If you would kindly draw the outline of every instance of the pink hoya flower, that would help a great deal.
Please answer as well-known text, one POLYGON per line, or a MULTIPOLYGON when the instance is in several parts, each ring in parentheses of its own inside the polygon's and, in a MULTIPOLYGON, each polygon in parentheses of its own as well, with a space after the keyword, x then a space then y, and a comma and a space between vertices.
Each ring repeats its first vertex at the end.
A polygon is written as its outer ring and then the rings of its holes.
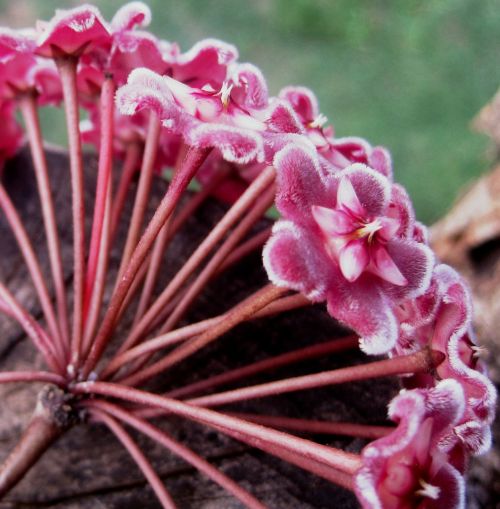
POLYGON ((458 509, 464 507, 464 480, 460 473, 450 462, 449 453, 445 445, 454 425, 459 421, 464 410, 464 395, 459 383, 451 379, 440 382, 434 389, 417 389, 410 391, 402 391, 389 405, 389 417, 398 424, 396 429, 390 434, 369 444, 362 451, 362 466, 355 475, 355 489, 359 500, 364 508, 368 509, 458 509))
POLYGON ((395 191, 388 179, 365 165, 354 164, 339 172, 324 174, 315 155, 300 147, 288 146, 277 154, 274 163, 278 173, 276 205, 284 219, 275 224, 272 237, 264 248, 264 264, 270 279, 276 285, 300 291, 313 301, 327 301, 329 313, 355 330, 361 337, 361 347, 365 352, 373 354, 388 352, 395 344, 397 337, 397 323, 393 308, 394 304, 408 297, 422 294, 429 284, 433 257, 428 247, 415 241, 408 233, 413 231, 411 213, 400 213, 408 208, 406 197, 395 191))
MULTIPOLYGON (((471 324, 472 318, 472 308, 469 290, 460 275, 447 265, 441 264, 435 267, 431 284, 428 291, 413 303, 404 303, 398 312, 404 312, 406 306, 406 317, 400 327, 400 336, 393 354, 410 353, 428 345, 433 349, 445 353, 445 359, 437 368, 437 375, 441 378, 453 378, 461 384, 466 398, 466 407, 463 417, 456 427, 455 436, 465 445, 469 452, 476 454, 484 453, 490 448, 491 442, 490 424, 493 420, 496 401, 496 390, 486 375, 486 368, 480 357, 480 348, 475 343, 471 324), (411 305, 411 313, 407 312, 411 305)), ((421 374, 413 377, 407 383, 412 385, 431 386, 436 382, 433 376, 421 374)))
POLYGON ((151 13, 149 7, 141 2, 131 2, 119 9, 109 24, 110 39, 109 44, 97 45, 93 51, 89 52, 81 59, 79 72, 82 76, 82 79, 95 80, 99 88, 105 73, 112 75, 115 83, 121 85, 125 83, 128 75, 134 68, 145 67, 159 73, 166 72, 168 63, 164 56, 160 42, 155 36, 138 28, 147 26, 151 20, 151 13))
POLYGON ((267 89, 260 71, 250 64, 234 64, 228 69, 226 78, 217 89, 208 84, 202 88, 195 88, 167 76, 161 76, 146 69, 135 69, 129 76, 127 84, 118 90, 117 97, 119 108, 122 113, 132 115, 145 108, 154 110, 162 121, 164 126, 174 133, 181 134, 187 144, 203 148, 212 147, 218 149, 227 161, 244 164, 254 160, 260 161, 264 159, 263 139, 259 132, 265 130, 266 124, 258 119, 258 113, 267 106, 267 89))
POLYGON ((96 6, 86 4, 67 10, 56 10, 55 16, 48 22, 37 21, 37 53, 42 56, 55 58, 65 56, 78 56, 93 49, 98 46, 110 44, 110 35, 109 28, 96 6))
POLYGON ((342 169, 356 162, 365 164, 378 171, 387 177, 392 179, 392 162, 389 152, 383 147, 373 147, 364 139, 356 137, 335 138, 333 126, 326 126, 328 118, 320 112, 317 99, 313 92, 306 87, 290 86, 285 88, 279 93, 278 100, 272 105, 268 123, 276 131, 282 133, 293 133, 307 136, 316 149, 320 157, 328 161, 330 169, 342 169))
POLYGON ((0 32, 0 96, 5 99, 14 99, 22 93, 35 93, 39 105, 58 104, 62 98, 61 84, 54 62, 37 56, 34 53, 36 48, 35 35, 32 30, 15 30, 1 27, 0 32))

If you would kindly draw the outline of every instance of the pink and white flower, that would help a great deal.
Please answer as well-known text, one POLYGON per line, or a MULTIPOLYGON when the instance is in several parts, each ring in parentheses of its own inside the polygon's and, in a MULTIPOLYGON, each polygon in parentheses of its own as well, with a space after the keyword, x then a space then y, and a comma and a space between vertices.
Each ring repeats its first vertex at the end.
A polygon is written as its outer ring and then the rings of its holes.
POLYGON ((394 193, 390 181, 379 173, 365 165, 355 164, 333 174, 324 174, 316 155, 301 148, 289 146, 277 154, 274 164, 277 170, 277 189, 276 205, 284 219, 277 222, 272 236, 264 250, 264 264, 272 283, 300 291, 313 301, 327 301, 329 313, 355 330, 361 337, 361 348, 369 354, 384 353, 393 348, 397 338, 397 322, 393 309, 394 303, 422 294, 429 284, 433 257, 428 247, 415 241, 407 233, 411 229, 411 216, 398 213, 409 205, 402 202, 400 193, 394 193))

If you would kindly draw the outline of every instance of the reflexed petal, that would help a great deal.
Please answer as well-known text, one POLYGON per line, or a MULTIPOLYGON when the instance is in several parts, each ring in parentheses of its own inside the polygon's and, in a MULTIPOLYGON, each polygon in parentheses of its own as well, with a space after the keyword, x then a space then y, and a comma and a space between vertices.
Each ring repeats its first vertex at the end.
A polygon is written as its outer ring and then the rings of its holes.
POLYGON ((316 244, 307 231, 288 221, 279 221, 274 225, 272 235, 263 250, 263 262, 269 278, 275 285, 296 290, 315 301, 324 300, 326 288, 329 284, 330 262, 320 244, 316 244))
POLYGON ((112 19, 111 24, 113 30, 117 31, 126 30, 130 30, 137 26, 138 27, 145 27, 149 25, 151 21, 151 12, 148 6, 142 2, 138 1, 133 1, 122 6, 116 13, 112 19))
POLYGON ((266 122, 270 129, 277 132, 284 133, 303 133, 304 131, 302 124, 294 111, 290 105, 283 101, 275 101, 271 106, 269 111, 268 118, 266 122))
POLYGON ((369 257, 367 247, 364 240, 352 240, 339 251, 339 263, 341 271, 344 276, 348 281, 352 282, 356 280, 366 268, 369 262, 369 257))
POLYGON ((349 283, 339 271, 337 278, 332 285, 328 287, 329 292, 327 298, 328 310, 331 315, 351 328, 360 336, 360 348, 369 355, 375 355, 387 353, 394 347, 398 336, 398 331, 396 319, 391 307, 391 303, 377 286, 375 278, 365 274, 353 283, 349 283))
POLYGON ((108 25, 96 7, 85 4, 69 10, 57 10, 55 16, 47 23, 38 23, 37 28, 38 33, 37 44, 37 53, 42 56, 51 57, 78 54, 92 50, 97 46, 110 44, 111 40, 110 31, 108 25))
POLYGON ((238 52, 235 46, 216 39, 205 39, 195 44, 190 50, 178 56, 173 66, 173 77, 181 82, 188 83, 192 86, 201 88, 209 83, 215 91, 220 89, 227 74, 227 66, 238 58, 238 52))
POLYGON ((187 134, 187 140, 190 145, 196 146, 201 148, 214 147, 219 149, 225 159, 230 162, 241 164, 245 164, 254 161, 262 161, 264 157, 263 143, 262 139, 258 133, 220 124, 201 124, 197 127, 190 130, 187 134))
POLYGON ((336 210, 321 206, 313 205, 312 208, 312 213, 315 220, 318 224, 323 232, 328 236, 333 236, 344 235, 350 233, 355 229, 355 225, 353 223, 353 218, 348 214, 340 210, 336 210))
POLYGON ((312 214, 311 207, 315 205, 325 206, 334 205, 334 196, 328 202, 325 186, 323 182, 318 160, 314 151, 307 150, 294 144, 288 144, 276 154, 273 164, 277 171, 277 188, 276 205, 281 214, 286 218, 294 221, 298 224, 315 224, 312 214))
POLYGON ((406 286, 408 282, 390 256, 384 246, 374 246, 372 253, 372 259, 373 263, 370 269, 371 271, 383 279, 398 286, 406 286))
POLYGON ((254 65, 246 63, 247 64, 233 64, 230 68, 230 79, 234 82, 235 86, 231 95, 238 104, 246 108, 255 109, 261 109, 268 105, 268 95, 267 84, 261 71, 254 65))
POLYGON ((286 100, 292 107, 295 112, 301 119, 302 123, 308 123, 313 121, 319 114, 319 110, 317 98, 311 90, 305 87, 289 86, 281 90, 279 94, 279 98, 286 100))

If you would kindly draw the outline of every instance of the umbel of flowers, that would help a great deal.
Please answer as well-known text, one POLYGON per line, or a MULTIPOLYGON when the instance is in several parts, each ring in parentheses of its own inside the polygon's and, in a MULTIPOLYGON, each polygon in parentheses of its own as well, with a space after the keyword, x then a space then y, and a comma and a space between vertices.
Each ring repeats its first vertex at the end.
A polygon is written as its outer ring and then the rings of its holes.
POLYGON ((105 423, 133 456, 164 507, 176 507, 171 495, 123 425, 134 427, 190 463, 249 507, 264 507, 260 501, 198 455, 151 423, 150 418, 174 414, 198 422, 278 457, 354 492, 364 508, 459 508, 464 506, 464 477, 470 457, 489 450, 496 394, 482 363, 471 326, 472 315, 469 291, 458 273, 437 261, 428 245, 425 225, 418 223, 405 188, 394 182, 389 151, 355 137, 337 137, 309 89, 291 86, 270 97, 263 75, 255 65, 239 62, 236 47, 214 39, 202 40, 186 51, 145 31, 152 15, 146 5, 134 1, 121 8, 109 22, 90 4, 57 13, 49 22, 38 22, 35 29, 0 29, 0 164, 15 154, 26 138, 32 153, 50 262, 50 275, 44 274, 25 228, 5 188, 0 183, 0 206, 20 248, 44 315, 38 321, 0 281, 0 310, 20 325, 44 359, 46 371, 0 372, 0 383, 47 382, 34 416, 16 448, 0 468, 0 495, 7 493, 61 433, 85 412, 89 423, 105 423), (356 334, 255 363, 172 390, 167 395, 153 394, 142 385, 186 359, 243 321, 298 308, 324 301, 329 314, 356 334), (251 399, 383 376, 398 376, 404 389, 388 405, 388 427, 247 414, 232 415, 212 408, 251 399), (73 282, 65 286, 59 236, 50 181, 38 117, 41 106, 64 104, 67 125, 73 237, 73 282), (178 325, 199 294, 217 274, 263 246, 263 262, 271 283, 222 314, 184 327, 178 325), (228 210, 158 295, 154 292, 163 254, 175 234, 210 195, 230 205, 228 210), (217 387, 275 367, 358 346, 365 354, 386 356, 363 364, 219 392, 217 387), (104 289, 110 284, 109 255, 130 189, 137 176, 132 213, 113 291, 106 299, 104 289), (312 432, 319 430, 370 439, 359 455, 326 446, 275 428, 312 432), (98 167, 93 210, 84 201, 85 171, 82 160, 82 141, 94 144, 98 152, 98 167), (167 166, 173 170, 168 189, 149 223, 143 224, 155 173, 167 166), (249 236, 251 229, 274 203, 281 217, 270 228, 249 236), (113 338, 117 325, 130 304, 136 303, 135 319, 126 337, 113 338), (187 195, 186 190, 193 178, 201 184, 200 192, 187 195), (85 215, 93 217, 90 238, 85 239, 85 215), (87 111, 87 119, 80 121, 79 109, 87 111), (15 119, 19 109, 25 129, 15 119))

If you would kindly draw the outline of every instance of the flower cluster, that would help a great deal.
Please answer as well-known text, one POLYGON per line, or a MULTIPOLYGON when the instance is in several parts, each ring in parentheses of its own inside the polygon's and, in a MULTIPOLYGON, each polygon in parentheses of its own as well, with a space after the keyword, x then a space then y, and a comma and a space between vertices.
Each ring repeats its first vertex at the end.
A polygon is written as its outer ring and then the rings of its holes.
MULTIPOLYGON (((50 22, 39 22, 35 30, 0 29, 0 165, 20 148, 23 132, 15 117, 16 106, 21 110, 37 173, 58 309, 56 313, 25 234, 16 234, 41 302, 49 331, 45 333, 1 285, 0 308, 23 324, 54 374, 31 373, 24 378, 50 380, 79 397, 77 403, 123 438, 117 419, 148 433, 153 427, 143 419, 144 405, 187 417, 247 442, 354 491, 364 508, 458 508, 464 505, 464 474, 469 457, 489 450, 496 395, 474 339, 469 291, 458 273, 437 261, 427 241, 426 227, 417 221, 408 193, 394 181, 390 152, 356 137, 337 137, 310 89, 290 86, 271 97, 263 73, 252 64, 240 62, 236 47, 214 39, 202 40, 186 51, 145 31, 151 17, 148 7, 134 1, 121 8, 109 22, 90 4, 57 13, 50 22), (405 389, 389 403, 389 418, 397 424, 355 456, 261 427, 247 420, 220 414, 204 407, 339 382, 333 371, 296 380, 290 385, 284 380, 182 402, 135 389, 139 385, 202 348, 239 323, 263 312, 277 300, 284 310, 309 302, 326 302, 328 313, 359 336, 360 350, 369 355, 385 355, 389 358, 371 363, 367 373, 398 374, 405 389), (37 116, 38 108, 63 102, 66 108, 71 166, 74 232, 74 298, 66 299, 58 237, 37 116), (175 328, 192 301, 232 254, 234 260, 265 243, 263 260, 271 285, 189 335, 175 328), (208 194, 229 204, 231 209, 151 305, 160 256, 176 231, 208 194), (109 250, 134 173, 140 173, 136 199, 116 286, 106 308, 103 298, 109 250), (90 248, 86 254, 81 140, 97 146, 99 164, 90 248), (145 280, 133 328, 110 362, 102 357, 125 306, 145 280), (167 167, 174 169, 169 188, 149 225, 142 231, 145 209, 154 174, 167 167), (249 230, 273 203, 281 216, 267 233, 241 243, 249 230), (201 191, 170 220, 192 178, 201 183, 201 191), (117 190, 112 194, 112 167, 115 160, 124 160, 117 190), (192 338, 158 360, 150 354, 192 338), (114 406, 108 399, 128 401, 127 411, 114 406), (204 268, 191 279, 213 248, 216 252, 204 268), (71 333, 66 301, 74 305, 71 333), (78 108, 85 109, 88 117, 79 124, 78 108), (301 296, 283 297, 292 290, 301 296)), ((258 500, 199 462, 197 466, 250 507, 260 507, 258 500)), ((165 507, 171 507, 169 497, 142 458, 139 462, 165 507)), ((0 203, 16 233, 22 229, 2 189, 0 203)), ((352 367, 352 381, 367 376, 352 367)), ((203 387, 215 387, 218 382, 210 379, 203 387)), ((20 374, 0 380, 24 380, 20 374)), ((182 395, 191 395, 194 387, 186 387, 182 395)), ((130 451, 135 445, 123 439, 130 451)))

